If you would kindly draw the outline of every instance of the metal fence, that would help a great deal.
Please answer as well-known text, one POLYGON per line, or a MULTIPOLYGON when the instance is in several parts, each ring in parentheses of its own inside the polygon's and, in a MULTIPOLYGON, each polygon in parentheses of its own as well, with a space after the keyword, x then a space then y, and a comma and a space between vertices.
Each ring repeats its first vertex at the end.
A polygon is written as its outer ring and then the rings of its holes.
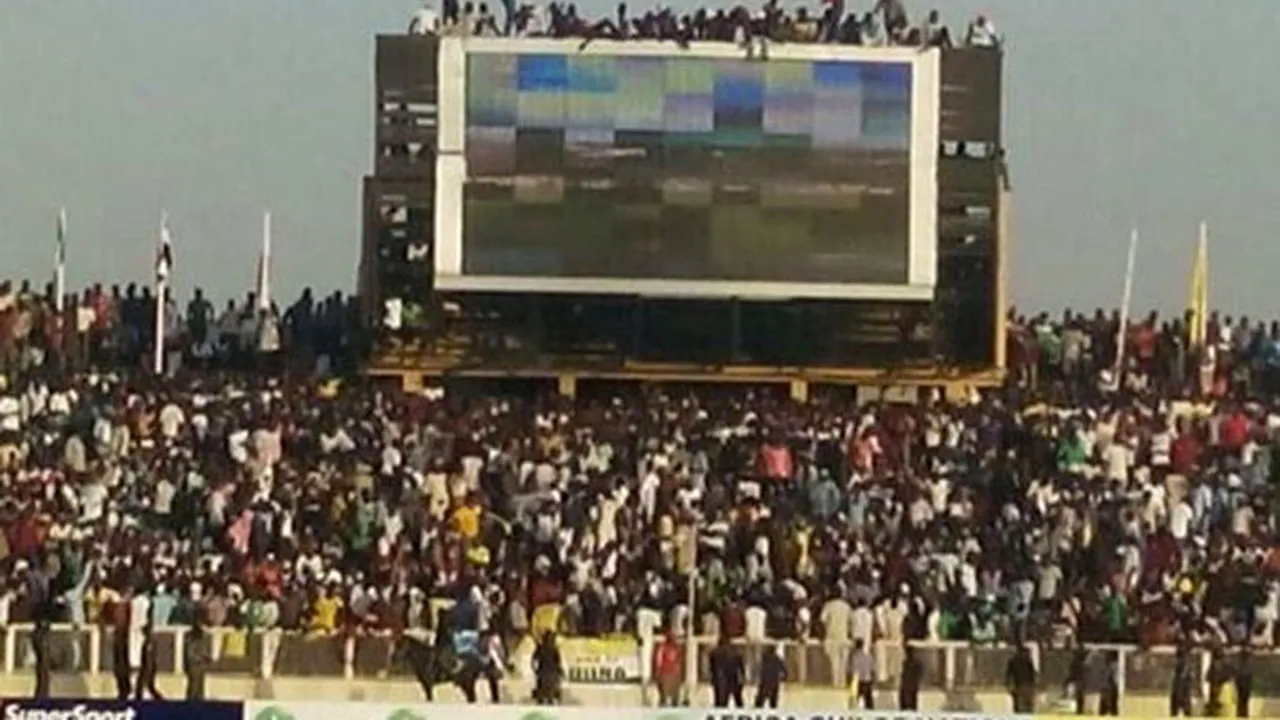
MULTIPOLYGON (((208 672, 262 677, 285 676, 333 677, 350 679, 408 677, 408 670, 394 658, 392 638, 383 635, 323 636, 274 630, 247 634, 237 630, 210 630, 202 640, 212 660, 208 672)), ((922 643, 915 644, 924 669, 922 690, 1003 690, 1005 668, 1013 650, 1006 647, 982 647, 959 643, 922 643)), ((849 644, 817 642, 743 643, 749 681, 755 681, 762 653, 781 650, 791 683, 812 687, 845 687, 849 644)), ((111 673, 113 662, 111 631, 96 627, 75 629, 61 625, 50 632, 50 658, 55 672, 111 673)), ((1174 666, 1172 648, 1141 649, 1130 645, 1089 646, 1099 664, 1101 652, 1116 652, 1122 693, 1167 693, 1174 666)), ((159 672, 182 674, 185 644, 193 640, 185 628, 166 628, 155 631, 159 672)), ((1072 650, 1032 646, 1031 650, 1040 674, 1040 687, 1047 690, 1064 685, 1072 657, 1072 650)), ((29 671, 33 664, 29 626, 5 627, 3 668, 6 673, 29 671)), ((1256 695, 1280 694, 1280 652, 1260 651, 1253 656, 1256 695)), ((896 687, 903 656, 901 647, 882 644, 873 647, 878 683, 885 688, 896 687)), ((695 680, 707 683, 713 638, 697 639, 695 680)), ((1196 651, 1202 671, 1209 665, 1208 651, 1196 651)), ((641 643, 641 666, 646 666, 650 645, 641 643)))

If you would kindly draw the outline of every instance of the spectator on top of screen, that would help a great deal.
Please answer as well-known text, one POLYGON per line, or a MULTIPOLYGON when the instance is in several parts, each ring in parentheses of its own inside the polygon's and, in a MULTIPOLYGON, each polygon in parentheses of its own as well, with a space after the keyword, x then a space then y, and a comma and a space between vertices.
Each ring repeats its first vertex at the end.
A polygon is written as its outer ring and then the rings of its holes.
POLYGON ((897 41, 908 28, 909 24, 906 10, 902 0, 877 0, 872 12, 881 16, 887 36, 897 41))
POLYGON ((1001 46, 1001 39, 990 20, 985 15, 979 14, 969 27, 966 44, 972 47, 982 47, 995 48, 1001 46))
POLYGON ((428 3, 416 10, 409 23, 408 34, 413 35, 435 35, 439 33, 442 25, 439 13, 428 3))
POLYGON ((953 46, 949 28, 941 22, 939 10, 931 10, 926 21, 920 31, 920 45, 948 49, 953 46))
POLYGON ((426 3, 416 10, 413 16, 408 29, 409 34, 418 35, 430 35, 435 34, 439 31, 440 25, 440 20, 439 15, 431 3, 426 3))
MULTIPOLYGON (((455 36, 583 37, 582 50, 595 39, 630 39, 671 40, 683 47, 692 41, 734 42, 744 48, 751 57, 767 58, 767 41, 832 43, 878 47, 894 45, 916 45, 947 48, 954 47, 954 37, 934 9, 918 27, 912 26, 902 0, 877 0, 873 9, 862 14, 847 12, 842 0, 824 0, 821 15, 802 5, 790 14, 782 9, 777 0, 767 0, 755 14, 742 5, 710 12, 703 7, 690 14, 680 15, 664 5, 636 16, 630 14, 625 3, 618 4, 614 17, 593 22, 582 17, 573 3, 550 2, 543 7, 527 4, 516 7, 510 0, 505 1, 506 19, 501 27, 487 5, 468 2, 460 8, 456 0, 446 0, 444 18, 437 18, 429 5, 420 10, 411 24, 410 33, 427 34, 436 31, 455 36)), ((965 44, 976 47, 999 47, 999 39, 988 19, 981 15, 970 25, 965 44)))

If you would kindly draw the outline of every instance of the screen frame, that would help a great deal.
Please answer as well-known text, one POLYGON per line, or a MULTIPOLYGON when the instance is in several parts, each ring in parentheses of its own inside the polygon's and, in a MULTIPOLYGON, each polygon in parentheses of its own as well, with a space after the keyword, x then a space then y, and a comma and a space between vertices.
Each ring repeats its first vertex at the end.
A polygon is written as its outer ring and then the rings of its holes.
POLYGON ((771 43, 769 60, 845 61, 865 63, 906 63, 912 68, 911 137, 909 156, 908 271, 907 283, 811 283, 711 280, 690 280, 470 275, 463 273, 463 188, 466 178, 466 83, 468 54, 574 54, 616 56, 743 58, 746 51, 731 42, 695 42, 683 50, 672 42, 597 40, 580 50, 581 39, 441 37, 437 69, 439 121, 437 140, 435 188, 435 288, 446 291, 641 295, 659 297, 730 298, 781 300, 795 298, 864 300, 933 300, 937 273, 937 207, 941 50, 910 47, 871 48, 830 44, 771 43))

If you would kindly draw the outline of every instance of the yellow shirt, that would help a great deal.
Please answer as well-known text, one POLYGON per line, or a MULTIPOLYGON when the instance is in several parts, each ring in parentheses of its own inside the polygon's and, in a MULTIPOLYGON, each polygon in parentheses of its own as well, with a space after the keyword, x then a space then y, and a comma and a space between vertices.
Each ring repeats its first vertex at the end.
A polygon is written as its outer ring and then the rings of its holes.
POLYGON ((1237 696, 1234 682, 1226 682, 1220 688, 1216 699, 1217 703, 1217 711, 1214 717, 1232 717, 1236 714, 1237 696))
POLYGON ((559 604, 547 604, 538 606, 533 613, 530 624, 530 632, 533 638, 540 638, 547 632, 557 631, 561 608, 559 604))
POLYGON ((94 624, 98 623, 106 606, 111 603, 118 602, 120 598, 119 594, 111 588, 102 587, 95 590, 90 590, 86 595, 85 603, 86 607, 86 619, 89 624, 94 624))
POLYGON ((464 539, 470 541, 478 537, 480 530, 480 510, 477 506, 466 505, 455 509, 453 516, 453 523, 456 530, 464 539))
POLYGON ((313 609, 313 628, 323 632, 332 632, 337 629, 339 612, 342 610, 343 604, 340 598, 332 596, 322 596, 315 601, 313 609))

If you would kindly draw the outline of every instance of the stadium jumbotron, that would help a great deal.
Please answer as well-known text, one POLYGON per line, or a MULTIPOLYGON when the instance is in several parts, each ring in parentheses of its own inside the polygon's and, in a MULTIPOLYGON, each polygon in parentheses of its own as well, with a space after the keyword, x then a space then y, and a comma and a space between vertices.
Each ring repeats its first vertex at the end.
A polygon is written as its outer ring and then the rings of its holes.
POLYGON ((1001 147, 1001 51, 995 46, 869 46, 828 42, 740 42, 694 39, 619 38, 611 24, 583 26, 581 37, 515 37, 447 32, 384 36, 377 38, 375 168, 364 182, 365 228, 360 284, 367 316, 382 329, 372 373, 397 376, 413 387, 429 375, 556 378, 572 394, 579 379, 790 382, 793 396, 807 395, 809 384, 975 386, 1000 382, 1005 362, 1003 262, 1009 204, 1001 147))

